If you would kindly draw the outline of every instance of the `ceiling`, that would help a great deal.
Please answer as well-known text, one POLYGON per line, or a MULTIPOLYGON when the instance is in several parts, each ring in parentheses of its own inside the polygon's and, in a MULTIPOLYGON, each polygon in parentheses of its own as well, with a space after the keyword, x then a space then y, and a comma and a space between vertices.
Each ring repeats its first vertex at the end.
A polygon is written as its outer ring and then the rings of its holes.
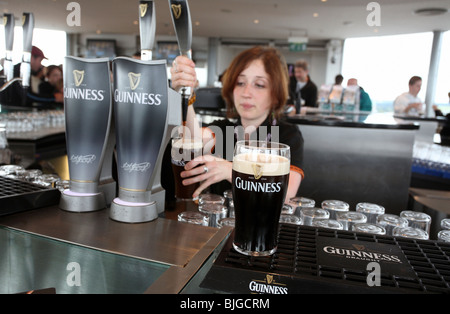
MULTIPOLYGON (((380 26, 369 26, 367 22, 368 16, 376 12, 366 6, 371 0, 215 0, 189 0, 189 4, 193 26, 193 36, 206 37, 285 40, 289 37, 306 37, 317 40, 336 38, 340 39, 367 36, 400 34, 440 30, 450 30, 450 0, 378 0, 380 26), (442 8, 448 11, 439 16, 416 15, 413 11, 424 8, 442 8)), ((35 17, 35 27, 64 30, 70 33, 94 33, 139 34, 138 15, 138 0, 75 0, 81 7, 81 26, 68 26, 66 19, 69 13, 66 6, 72 0, 0 0, 0 14, 13 13, 16 18, 16 25, 21 25, 20 19, 23 12, 33 12, 35 17)), ((156 35, 175 35, 169 13, 168 0, 155 0, 156 14, 156 35)))

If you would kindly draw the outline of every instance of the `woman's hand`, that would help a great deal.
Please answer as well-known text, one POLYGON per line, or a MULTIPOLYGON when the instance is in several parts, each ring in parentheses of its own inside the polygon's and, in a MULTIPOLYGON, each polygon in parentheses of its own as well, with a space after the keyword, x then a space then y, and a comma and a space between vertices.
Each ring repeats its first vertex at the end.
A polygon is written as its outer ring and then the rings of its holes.
POLYGON ((174 61, 170 70, 171 76, 171 86, 174 90, 179 91, 183 87, 190 87, 194 89, 197 84, 197 78, 195 68, 195 63, 190 59, 185 56, 178 56, 174 61))
POLYGON ((224 159, 208 155, 200 156, 187 163, 184 171, 180 174, 182 178, 189 178, 182 181, 183 185, 189 185, 200 181, 200 186, 194 191, 193 198, 198 197, 202 191, 212 184, 225 180, 231 182, 232 174, 232 163, 224 159))

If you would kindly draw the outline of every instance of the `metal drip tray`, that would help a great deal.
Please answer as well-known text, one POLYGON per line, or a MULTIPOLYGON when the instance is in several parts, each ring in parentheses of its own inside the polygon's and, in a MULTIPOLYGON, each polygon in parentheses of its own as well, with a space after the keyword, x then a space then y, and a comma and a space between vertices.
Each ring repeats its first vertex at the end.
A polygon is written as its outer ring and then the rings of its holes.
POLYGON ((2 176, 0 176, 0 216, 11 214, 18 212, 59 204, 60 194, 59 190, 38 185, 28 182, 14 179, 2 176))
POLYGON ((433 241, 413 240, 388 236, 378 236, 346 231, 338 231, 314 227, 280 224, 278 251, 271 257, 247 257, 236 252, 232 247, 233 233, 229 238, 225 246, 202 283, 201 287, 221 292, 232 293, 273 293, 282 294, 307 293, 450 293, 450 243, 445 243, 433 241), (368 268, 368 263, 377 263, 378 268, 368 268))

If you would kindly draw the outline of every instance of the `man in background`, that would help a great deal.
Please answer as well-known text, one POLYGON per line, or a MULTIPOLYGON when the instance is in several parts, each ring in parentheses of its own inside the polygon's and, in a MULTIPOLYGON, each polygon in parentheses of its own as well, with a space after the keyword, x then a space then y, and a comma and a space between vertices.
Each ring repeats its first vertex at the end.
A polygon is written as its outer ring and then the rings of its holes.
POLYGON ((413 76, 409 81, 408 85, 409 87, 409 91, 402 94, 397 97, 394 102, 394 110, 395 114, 399 114, 416 115, 423 113, 423 103, 418 96, 419 91, 420 92, 422 84, 422 79, 418 76, 413 76))
MULTIPOLYGON (((35 46, 32 47, 30 65, 31 71, 31 75, 29 84, 32 93, 38 94, 39 90, 39 85, 46 80, 45 79, 44 67, 42 64, 43 59, 47 59, 41 49, 35 46)), ((14 77, 20 77, 20 69, 21 63, 19 63, 14 66, 14 77)))
POLYGON ((295 63, 294 68, 294 75, 290 81, 289 92, 290 98, 294 105, 296 109, 296 113, 300 113, 300 106, 314 107, 318 107, 317 101, 318 93, 317 86, 310 80, 308 64, 305 60, 300 60, 295 63))

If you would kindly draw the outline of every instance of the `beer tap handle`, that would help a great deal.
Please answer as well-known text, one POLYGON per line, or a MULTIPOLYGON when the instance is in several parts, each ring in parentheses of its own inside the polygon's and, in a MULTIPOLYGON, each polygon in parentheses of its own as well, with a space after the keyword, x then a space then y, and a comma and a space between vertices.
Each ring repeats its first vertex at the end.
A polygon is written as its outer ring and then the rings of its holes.
POLYGON ((22 21, 23 35, 23 57, 21 66, 21 70, 22 86, 27 89, 30 85, 31 71, 30 62, 31 60, 32 42, 34 26, 34 17, 33 13, 23 13, 22 21))
MULTIPOLYGON (((171 11, 171 15, 174 26, 179 48, 181 55, 185 55, 190 59, 192 59, 192 52, 191 48, 192 42, 192 26, 189 8, 187 0, 169 0, 169 3, 171 11)), ((192 92, 190 87, 182 87, 182 119, 184 126, 186 123, 187 114, 187 110, 189 103, 189 99, 192 92)))
POLYGON ((191 44, 192 46, 192 26, 190 14, 189 7, 187 0, 168 0, 171 8, 171 15, 174 26, 179 48, 181 54, 186 56, 192 60, 191 44))
POLYGON ((152 60, 152 51, 154 43, 156 26, 155 11, 155 6, 154 1, 140 1, 139 7, 140 27, 140 33, 141 55, 141 60, 152 60))
POLYGON ((6 81, 12 80, 14 76, 13 69, 12 60, 12 56, 14 37, 14 28, 15 24, 14 15, 12 14, 5 13, 3 18, 4 22, 5 40, 5 47, 6 53, 4 63, 4 72, 6 76, 6 81))

